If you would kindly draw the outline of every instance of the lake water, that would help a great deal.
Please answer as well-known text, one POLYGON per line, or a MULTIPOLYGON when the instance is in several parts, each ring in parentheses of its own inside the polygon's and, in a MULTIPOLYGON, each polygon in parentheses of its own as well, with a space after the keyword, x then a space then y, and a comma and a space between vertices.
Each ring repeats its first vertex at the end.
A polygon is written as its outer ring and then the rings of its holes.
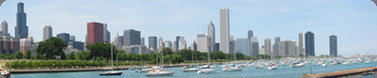
MULTIPOLYGON (((292 68, 288 66, 281 66, 276 70, 268 70, 267 67, 266 67, 262 69, 256 69, 253 67, 246 66, 242 71, 232 72, 223 72, 220 65, 217 65, 216 70, 216 72, 209 74, 198 74, 195 72, 182 72, 181 68, 180 67, 172 68, 167 68, 167 70, 176 72, 173 76, 163 77, 150 77, 153 78, 297 78, 301 77, 304 73, 310 73, 310 66, 311 65, 307 64, 306 65, 300 68, 292 68)), ((120 76, 99 76, 100 71, 77 72, 52 73, 42 73, 22 74, 12 74, 10 78, 147 78, 144 73, 138 73, 134 70, 123 70, 123 74, 120 76)), ((312 65, 312 73, 316 74, 317 73, 321 73, 339 71, 344 70, 355 69, 360 68, 377 66, 377 62, 373 62, 369 63, 359 63, 344 65, 340 65, 342 64, 331 66, 323 67, 319 65, 317 66, 312 65)), ((370 76, 365 76, 368 77, 370 76)))

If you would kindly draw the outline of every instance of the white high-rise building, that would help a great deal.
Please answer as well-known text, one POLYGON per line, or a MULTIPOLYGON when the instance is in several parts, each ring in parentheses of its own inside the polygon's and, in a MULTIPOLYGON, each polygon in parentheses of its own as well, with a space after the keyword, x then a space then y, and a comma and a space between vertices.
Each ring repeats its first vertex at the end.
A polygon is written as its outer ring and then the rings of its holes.
POLYGON ((164 44, 164 48, 172 48, 170 49, 174 48, 172 46, 172 42, 170 41, 165 41, 164 44))
POLYGON ((208 26, 208 38, 209 42, 208 40, 209 44, 209 52, 210 52, 214 51, 215 43, 216 43, 215 40, 216 36, 215 38, 215 28, 213 23, 212 20, 208 26))
POLYGON ((0 28, 1 33, 5 35, 6 34, 8 34, 8 25, 6 21, 3 21, 0 28))
POLYGON ((300 55, 305 56, 305 54, 303 46, 303 33, 299 33, 298 47, 299 56, 300 55))
POLYGON ((51 26, 50 25, 46 25, 43 29, 43 40, 46 40, 52 37, 53 32, 51 31, 53 31, 51 26))
POLYGON ((210 48, 209 44, 209 40, 208 37, 204 34, 198 34, 197 37, 197 50, 201 52, 209 52, 209 46, 210 48))
POLYGON ((164 47, 164 43, 162 37, 159 37, 158 46, 158 51, 160 52, 164 47))
POLYGON ((187 43, 185 39, 183 38, 185 37, 181 37, 179 40, 178 44, 180 44, 178 46, 178 50, 187 49, 187 43))
POLYGON ((229 53, 230 51, 230 33, 229 24, 230 26, 229 21, 229 10, 226 8, 221 8, 219 12, 219 16, 220 20, 219 18, 220 26, 220 51, 223 51, 225 53, 229 53))
POLYGON ((264 51, 266 54, 267 55, 271 56, 271 39, 270 38, 266 38, 264 41, 264 51))

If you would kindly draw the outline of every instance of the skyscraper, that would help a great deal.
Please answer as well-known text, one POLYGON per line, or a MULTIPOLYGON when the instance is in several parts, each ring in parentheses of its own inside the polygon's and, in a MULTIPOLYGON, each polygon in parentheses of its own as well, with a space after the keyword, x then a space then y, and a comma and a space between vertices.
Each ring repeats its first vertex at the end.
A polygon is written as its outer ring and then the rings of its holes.
POLYGON ((70 40, 70 35, 67 33, 59 33, 61 34, 57 34, 57 38, 59 38, 65 41, 65 44, 68 45, 70 40))
POLYGON ((176 36, 176 41, 174 42, 175 46, 174 44, 174 49, 177 50, 179 49, 179 41, 181 37, 182 36, 176 36))
POLYGON ((16 19, 17 23, 17 26, 15 28, 15 37, 18 38, 27 38, 28 36, 28 29, 26 17, 26 13, 24 11, 24 3, 20 2, 18 4, 17 17, 17 21, 16 19))
POLYGON ((0 28, 2 28, 0 30, 3 35, 7 35, 8 33, 8 25, 6 21, 3 21, 0 28))
POLYGON ((230 31, 229 27, 230 29, 229 24, 230 26, 229 21, 229 10, 226 8, 221 8, 219 12, 219 16, 220 20, 219 18, 220 26, 220 51, 224 52, 225 53, 229 53, 230 51, 230 31))
POLYGON ((210 45, 209 44, 210 42, 208 38, 205 34, 198 34, 197 37, 197 43, 198 41, 197 46, 197 50, 201 52, 211 52, 209 51, 210 45))
POLYGON ((132 30, 134 29, 130 29, 128 30, 124 30, 124 44, 125 46, 136 45, 140 45, 141 44, 141 40, 140 31, 132 30))
POLYGON ((155 36, 149 36, 148 39, 148 46, 150 51, 156 51, 157 49, 157 37, 155 36))
POLYGON ((264 51, 266 55, 270 55, 271 57, 271 39, 270 38, 266 38, 264 41, 264 48, 265 50, 264 51))
POLYGON ((305 56, 305 54, 303 48, 303 34, 301 33, 300 32, 298 38, 299 36, 298 40, 299 38, 298 42, 299 40, 299 44, 298 51, 300 56, 303 55, 301 56, 305 56))
POLYGON ((170 41, 165 41, 164 44, 164 48, 172 48, 170 49, 174 48, 172 46, 172 42, 170 41))
POLYGON ((163 42, 164 44, 164 42, 162 38, 163 37, 159 37, 158 46, 158 50, 159 52, 163 50, 164 46, 163 42))
POLYGON ((186 49, 187 47, 187 41, 183 38, 185 37, 181 37, 179 40, 178 45, 179 43, 178 50, 186 49))
POLYGON ((333 56, 334 57, 338 55, 337 50, 337 36, 333 35, 332 34, 329 38, 329 45, 330 51, 329 49, 330 53, 330 56, 333 56))
POLYGON ((53 31, 51 26, 50 25, 46 25, 43 29, 43 40, 46 40, 52 37, 53 32, 51 31, 53 31))
POLYGON ((313 33, 310 31, 309 31, 305 33, 305 50, 306 54, 305 52, 306 56, 315 56, 315 45, 314 41, 315 43, 314 38, 314 33, 313 33))
POLYGON ((104 24, 103 30, 104 28, 103 33, 104 37, 103 35, 104 38, 104 42, 108 42, 109 44, 111 35, 107 28, 107 24, 104 24))
POLYGON ((274 41, 275 39, 275 45, 274 43, 272 50, 273 48, 273 51, 271 55, 271 56, 275 56, 273 57, 278 56, 279 56, 279 52, 280 42, 280 37, 275 37, 274 41))
POLYGON ((212 24, 212 20, 208 26, 208 36, 209 42, 208 40, 209 44, 209 52, 210 52, 214 51, 215 41, 215 37, 216 39, 215 34, 215 28, 213 22, 212 24))
POLYGON ((104 25, 103 23, 95 22, 91 22, 87 23, 87 39, 89 44, 95 43, 98 42, 103 42, 104 40, 103 41, 104 37, 104 31, 103 33, 104 29, 104 25))
POLYGON ((235 42, 235 52, 239 52, 245 55, 250 56, 251 52, 250 54, 250 39, 246 38, 239 38, 241 39, 236 39, 235 42))
POLYGON ((259 55, 259 45, 258 41, 256 37, 252 37, 250 40, 252 41, 250 41, 251 45, 250 43, 251 47, 250 45, 251 48, 250 51, 251 49, 250 54, 251 52, 250 56, 255 56, 259 55))
POLYGON ((255 37, 253 36, 253 32, 254 31, 250 30, 248 32, 248 39, 252 39, 250 38, 255 37))

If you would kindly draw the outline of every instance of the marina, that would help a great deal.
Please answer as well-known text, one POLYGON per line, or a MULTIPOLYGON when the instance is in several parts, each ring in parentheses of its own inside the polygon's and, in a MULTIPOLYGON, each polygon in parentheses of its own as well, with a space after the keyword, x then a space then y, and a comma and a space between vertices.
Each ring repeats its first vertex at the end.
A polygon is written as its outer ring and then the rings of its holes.
MULTIPOLYGON (((333 58, 326 58, 326 62, 324 58, 316 58, 310 62, 302 60, 297 64, 293 64, 299 59, 285 58, 287 59, 283 59, 276 61, 272 60, 268 61, 262 61, 251 63, 253 62, 247 63, 233 63, 238 66, 245 65, 242 70, 232 71, 231 72, 223 70, 223 64, 217 64, 213 66, 214 68, 210 73, 200 74, 196 72, 186 72, 180 67, 172 67, 164 68, 164 71, 169 71, 175 74, 171 74, 159 76, 156 77, 169 78, 197 78, 201 77, 208 78, 243 78, 247 77, 260 78, 299 78, 304 76, 304 75, 325 73, 341 71, 364 68, 373 67, 377 66, 377 61, 373 58, 333 58), (349 64, 343 63, 347 59, 351 61, 349 64), (331 61, 336 61, 334 60, 338 60, 342 62, 336 63, 331 63, 331 61), (329 64, 328 66, 324 66, 315 63, 329 64), (361 60, 352 63, 352 59, 361 60), (288 59, 289 59, 293 62, 287 61, 283 62, 288 59), (276 62, 274 65, 272 65, 272 62, 276 62), (288 62, 285 66, 285 62, 288 62), (291 67, 294 65, 297 67, 291 67), (283 61, 282 62, 279 63, 279 61, 283 61), (274 67, 273 69, 270 67, 274 67)), ((23 78, 27 77, 36 78, 50 78, 48 77, 61 78, 107 78, 109 77, 114 78, 122 78, 126 77, 137 78, 146 78, 151 77, 145 73, 139 72, 136 70, 118 70, 123 72, 123 74, 118 76, 101 76, 97 74, 104 71, 95 71, 73 72, 49 73, 39 73, 11 74, 11 78, 23 78)), ((157 76, 152 76, 155 77, 157 76)))

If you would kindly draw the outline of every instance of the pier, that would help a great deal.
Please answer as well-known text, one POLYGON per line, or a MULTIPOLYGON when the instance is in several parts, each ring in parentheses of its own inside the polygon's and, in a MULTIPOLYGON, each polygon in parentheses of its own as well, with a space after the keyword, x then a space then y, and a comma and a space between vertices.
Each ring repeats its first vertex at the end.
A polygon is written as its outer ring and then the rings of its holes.
POLYGON ((372 74, 372 73, 377 71, 377 66, 373 67, 364 68, 356 69, 348 70, 333 72, 325 73, 315 74, 311 74, 305 75, 301 78, 334 78, 343 77, 356 76, 360 76, 365 75, 372 74))

